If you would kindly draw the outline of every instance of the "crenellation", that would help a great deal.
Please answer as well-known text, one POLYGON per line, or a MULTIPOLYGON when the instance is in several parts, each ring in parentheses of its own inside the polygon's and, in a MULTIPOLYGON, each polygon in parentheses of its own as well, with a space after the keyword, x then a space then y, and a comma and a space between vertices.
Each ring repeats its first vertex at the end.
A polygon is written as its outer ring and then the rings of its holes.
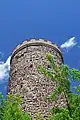
MULTIPOLYGON (((51 41, 46 40, 46 41, 43 39, 37 39, 39 40, 35 39, 29 39, 31 40, 26 40, 22 43, 18 45, 15 49, 14 51, 13 49, 12 56, 13 56, 18 53, 18 52, 24 48, 28 47, 29 46, 40 46, 38 45, 44 46, 48 46, 50 48, 54 48, 56 51, 57 49, 57 51, 61 56, 63 60, 63 58, 61 53, 61 49, 60 51, 59 47, 57 47, 57 45, 52 43, 51 41)), ((26 51, 27 53, 27 50, 26 51)))

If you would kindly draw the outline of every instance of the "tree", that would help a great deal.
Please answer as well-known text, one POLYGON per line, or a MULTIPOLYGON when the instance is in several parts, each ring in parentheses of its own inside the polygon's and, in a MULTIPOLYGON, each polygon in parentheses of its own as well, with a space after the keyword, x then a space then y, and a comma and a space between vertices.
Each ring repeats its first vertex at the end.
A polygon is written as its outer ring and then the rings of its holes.
MULTIPOLYGON (((51 78, 51 80, 55 81, 57 85, 57 86, 54 92, 51 93, 47 98, 49 99, 56 100, 56 96, 61 93, 64 92, 65 96, 67 100, 67 103, 68 109, 62 108, 54 108, 51 110, 53 114, 54 113, 55 113, 54 116, 53 116, 49 119, 54 120, 80 120, 80 95, 75 94, 70 91, 70 83, 73 79, 74 80, 80 81, 80 71, 73 68, 71 70, 67 65, 61 64, 63 65, 59 65, 54 62, 53 56, 49 53, 47 54, 47 58, 50 64, 49 64, 51 69, 47 70, 49 69, 44 68, 44 67, 39 65, 38 68, 38 72, 40 72, 47 76, 47 77, 51 78)), ((76 89, 78 88, 79 91, 79 85, 76 89)))
POLYGON ((22 102, 22 101, 20 96, 12 95, 13 94, 8 94, 6 100, 3 98, 2 94, 0 94, 0 120, 31 120, 31 118, 29 114, 28 113, 22 112, 21 106, 20 106, 22 102))

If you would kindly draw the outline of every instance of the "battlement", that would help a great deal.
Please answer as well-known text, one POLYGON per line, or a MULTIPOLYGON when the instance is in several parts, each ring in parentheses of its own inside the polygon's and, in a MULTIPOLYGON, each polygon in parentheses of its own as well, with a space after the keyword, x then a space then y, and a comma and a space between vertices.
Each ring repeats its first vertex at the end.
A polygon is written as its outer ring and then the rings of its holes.
POLYGON ((30 46, 46 46, 50 47, 54 49, 61 55, 62 59, 63 62, 63 58, 60 48, 55 44, 50 41, 42 39, 29 39, 31 40, 26 40, 24 41, 15 48, 12 53, 11 62, 13 57, 13 56, 23 49, 30 46))

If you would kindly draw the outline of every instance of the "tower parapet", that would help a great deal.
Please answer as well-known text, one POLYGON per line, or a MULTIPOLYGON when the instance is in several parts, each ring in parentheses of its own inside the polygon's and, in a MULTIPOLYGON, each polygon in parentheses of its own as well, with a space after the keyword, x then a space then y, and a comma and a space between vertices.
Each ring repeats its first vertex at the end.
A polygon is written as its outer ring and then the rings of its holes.
POLYGON ((47 46, 51 48, 55 49, 55 51, 56 51, 60 54, 63 64, 64 62, 63 57, 60 49, 57 45, 48 40, 40 39, 36 40, 38 39, 32 39, 28 40, 22 41, 24 42, 18 45, 17 46, 13 51, 12 53, 11 62, 13 57, 18 51, 20 51, 24 48, 31 46, 41 46, 39 45, 43 46, 47 46))

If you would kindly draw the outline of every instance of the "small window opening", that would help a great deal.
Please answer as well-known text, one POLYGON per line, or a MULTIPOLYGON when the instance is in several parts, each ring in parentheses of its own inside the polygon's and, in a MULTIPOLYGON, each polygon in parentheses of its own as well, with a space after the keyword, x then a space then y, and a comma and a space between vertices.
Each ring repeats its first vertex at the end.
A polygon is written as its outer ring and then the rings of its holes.
POLYGON ((31 64, 30 67, 31 68, 34 66, 31 64))
POLYGON ((49 69, 51 69, 51 66, 49 65, 46 67, 49 69))
POLYGON ((24 85, 21 85, 21 89, 23 86, 24 85))

